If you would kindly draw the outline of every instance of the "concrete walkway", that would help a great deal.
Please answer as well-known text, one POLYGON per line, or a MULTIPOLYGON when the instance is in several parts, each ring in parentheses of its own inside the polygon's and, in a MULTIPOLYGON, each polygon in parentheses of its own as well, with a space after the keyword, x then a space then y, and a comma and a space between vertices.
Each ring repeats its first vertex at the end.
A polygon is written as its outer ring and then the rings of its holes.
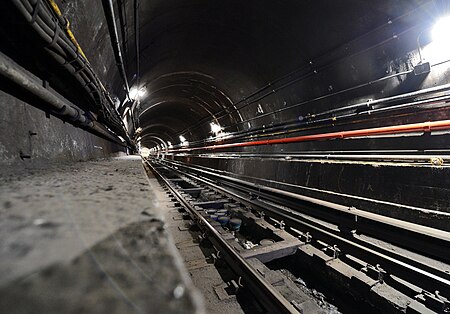
POLYGON ((165 230, 164 215, 159 199, 156 178, 147 178, 139 157, 124 157, 106 161, 84 162, 24 170, 18 173, 10 169, 1 169, 0 178, 0 313, 14 313, 33 312, 58 313, 102 312, 117 313, 203 313, 201 300, 184 268, 171 238, 165 230))

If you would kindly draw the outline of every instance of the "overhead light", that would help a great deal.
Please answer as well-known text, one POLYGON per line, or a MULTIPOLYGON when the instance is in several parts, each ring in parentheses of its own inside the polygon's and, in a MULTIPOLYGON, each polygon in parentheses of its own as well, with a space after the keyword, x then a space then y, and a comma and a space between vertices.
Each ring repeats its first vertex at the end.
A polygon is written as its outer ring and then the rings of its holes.
POLYGON ((146 92, 146 89, 144 88, 142 88, 138 90, 138 96, 141 97, 145 96, 146 92))
POLYGON ((212 122, 210 123, 211 131, 212 133, 217 136, 217 134, 221 132, 224 129, 217 123, 212 122))
POLYGON ((141 98, 146 95, 146 91, 145 87, 142 87, 138 89, 137 87, 132 87, 129 92, 129 97, 134 100, 137 100, 141 98))
POLYGON ((142 147, 140 150, 140 155, 143 157, 148 157, 150 155, 151 151, 152 150, 146 147, 142 147))
POLYGON ((181 146, 188 146, 189 144, 189 143, 184 136, 180 135, 179 138, 181 142, 181 146))
POLYGON ((446 16, 439 19, 434 26, 432 30, 432 38, 434 42, 437 42, 441 44, 445 44, 447 49, 448 48, 450 47, 450 38, 449 34, 450 26, 450 16, 446 16))
POLYGON ((131 99, 135 99, 138 94, 138 89, 133 87, 133 88, 130 89, 129 95, 131 99))
POLYGON ((450 26, 450 16, 446 16, 440 18, 435 24, 431 30, 431 43, 424 47, 424 52, 423 54, 427 62, 434 64, 446 61, 450 58, 450 38, 449 34, 450 26))

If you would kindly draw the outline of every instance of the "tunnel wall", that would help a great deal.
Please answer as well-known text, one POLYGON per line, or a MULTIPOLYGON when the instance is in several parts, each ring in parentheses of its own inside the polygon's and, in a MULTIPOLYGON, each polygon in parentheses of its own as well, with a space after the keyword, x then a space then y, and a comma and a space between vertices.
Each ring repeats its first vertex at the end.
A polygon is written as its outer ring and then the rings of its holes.
MULTIPOLYGON (((27 97, 25 102, 13 96, 20 97, 16 89, 10 89, 6 88, 4 92, 0 90, 0 109, 1 113, 0 128, 0 164, 12 167, 25 167, 37 165, 44 166, 49 163, 81 161, 114 156, 127 152, 125 148, 64 122, 53 116, 46 117, 45 112, 34 107, 40 104, 32 98, 27 97), (30 136, 30 132, 36 134, 30 136)), ((44 52, 42 44, 36 40, 36 34, 28 25, 23 17, 9 1, 4 1, 0 6, 2 20, 0 30, 0 37, 2 41, 2 51, 21 66, 31 72, 74 104, 78 106, 83 105, 84 98, 78 97, 80 92, 73 87, 78 82, 66 81, 66 77, 61 75, 61 67, 44 61, 50 59, 48 54, 44 52)), ((70 27, 80 45, 85 52, 93 69, 105 86, 107 90, 112 91, 112 84, 117 81, 118 72, 115 63, 101 2, 79 1, 65 1, 64 3, 57 1, 63 14, 67 17, 70 23, 70 27)))
POLYGON ((0 109, 2 113, 0 121, 0 166, 5 170, 9 167, 45 166, 47 163, 82 161, 113 156, 124 150, 119 146, 66 123, 54 117, 47 118, 44 112, 5 93, 0 91, 0 109), (21 159, 21 153, 27 157, 21 159), (30 135, 30 131, 37 134, 30 135))

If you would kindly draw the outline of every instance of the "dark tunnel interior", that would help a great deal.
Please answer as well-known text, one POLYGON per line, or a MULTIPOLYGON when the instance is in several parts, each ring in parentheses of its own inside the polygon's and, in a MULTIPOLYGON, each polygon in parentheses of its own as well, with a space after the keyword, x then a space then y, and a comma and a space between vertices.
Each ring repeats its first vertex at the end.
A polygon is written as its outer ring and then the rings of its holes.
MULTIPOLYGON (((108 160, 112 157, 138 155, 160 182, 168 170, 189 172, 220 188, 227 186, 221 180, 228 180, 233 188, 242 183, 251 201, 284 202, 282 206, 295 208, 314 199, 315 205, 334 204, 366 213, 362 221, 380 216, 389 224, 391 219, 417 225, 419 230, 438 230, 444 234, 439 241, 449 241, 450 189, 449 162, 450 124, 450 42, 446 35, 450 26, 450 2, 446 0, 277 0, 218 1, 200 0, 2 0, 0 4, 0 131, 0 164, 4 181, 0 197, 4 205, 4 224, 8 227, 13 195, 21 193, 14 180, 34 180, 32 175, 85 161, 108 160), (257 197, 249 186, 267 194, 257 197)), ((132 205, 140 187, 130 176, 111 177, 110 186, 120 186, 114 197, 99 201, 97 208, 107 210, 112 203, 121 201, 132 205)), ((450 309, 450 300, 435 295, 432 302, 427 294, 413 299, 428 308, 396 305, 398 312, 424 313, 429 310, 445 313, 450 309)), ((5 249, 5 263, 0 263, 0 275, 8 273, 10 257, 5 249)), ((87 177, 73 180, 87 183, 79 187, 82 195, 94 181, 87 177)), ((392 312, 371 302, 370 312, 392 312)), ((0 312, 5 309, 10 293, 0 298, 0 312)), ((7 290, 9 279, 0 280, 0 295, 7 290)), ((314 216, 319 210, 305 206, 305 214, 314 216)), ((375 224, 367 229, 382 234, 381 227, 375 224)), ((448 274, 442 291, 450 292, 448 274)), ((107 311, 118 312, 127 308, 113 307, 107 311)), ((104 166, 120 173, 120 166, 104 166)), ((351 312, 349 302, 340 311, 351 312)), ((328 211, 323 219, 336 219, 328 211)), ((261 262, 272 268, 279 264, 261 262)), ((336 230, 344 230, 340 222, 336 230)), ((81 201, 72 206, 83 206, 81 201)))

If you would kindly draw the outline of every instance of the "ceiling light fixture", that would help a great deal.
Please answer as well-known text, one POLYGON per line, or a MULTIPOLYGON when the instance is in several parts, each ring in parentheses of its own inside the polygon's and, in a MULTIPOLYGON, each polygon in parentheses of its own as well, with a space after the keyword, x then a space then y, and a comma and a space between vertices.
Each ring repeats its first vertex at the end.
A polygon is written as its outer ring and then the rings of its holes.
POLYGON ((145 87, 142 87, 138 89, 137 87, 133 87, 130 89, 129 96, 132 100, 138 100, 145 96, 147 92, 145 87))
POLYGON ((414 68, 414 74, 417 75, 428 74, 431 70, 431 65, 449 61, 450 53, 450 37, 447 33, 450 28, 450 16, 444 16, 437 20, 436 22, 429 32, 432 41, 423 48, 423 54, 420 41, 422 36, 423 32, 420 33, 417 39, 418 49, 420 61, 414 68))
POLYGON ((440 47, 448 49, 450 48, 450 37, 448 33, 450 29, 450 16, 446 16, 439 19, 435 24, 432 30, 432 38, 433 42, 437 42, 443 46, 440 47))
POLYGON ((181 146, 188 146, 189 144, 189 143, 183 135, 180 135, 179 138, 181 142, 181 146))
POLYGON ((223 129, 218 123, 216 123, 212 122, 210 123, 211 131, 216 137, 223 129))

